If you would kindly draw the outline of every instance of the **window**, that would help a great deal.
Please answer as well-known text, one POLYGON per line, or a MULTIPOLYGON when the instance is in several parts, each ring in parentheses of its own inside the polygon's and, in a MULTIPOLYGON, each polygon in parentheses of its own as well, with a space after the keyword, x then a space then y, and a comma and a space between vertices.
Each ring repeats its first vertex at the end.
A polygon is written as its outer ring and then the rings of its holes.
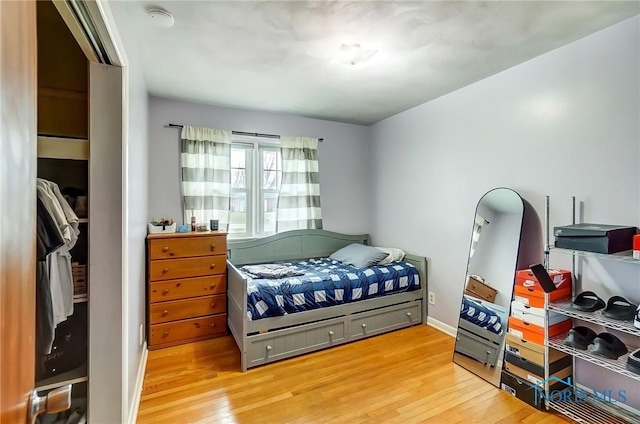
POLYGON ((479 215, 476 215, 475 220, 474 226, 472 234, 472 240, 471 244, 469 258, 473 257, 479 241, 483 225, 487 222, 484 218, 479 215))
POLYGON ((242 238, 261 237, 276 233, 276 211, 278 196, 282 179, 282 159, 278 142, 268 139, 255 139, 251 140, 237 137, 232 143, 231 150, 231 188, 229 238, 242 238))

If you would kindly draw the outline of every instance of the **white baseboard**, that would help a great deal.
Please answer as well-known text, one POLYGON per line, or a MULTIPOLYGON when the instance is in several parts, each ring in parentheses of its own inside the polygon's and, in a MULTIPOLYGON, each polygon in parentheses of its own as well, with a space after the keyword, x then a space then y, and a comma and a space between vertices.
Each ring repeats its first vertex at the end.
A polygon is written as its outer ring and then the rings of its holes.
POLYGON ((433 317, 429 316, 427 319, 427 325, 431 326, 448 335, 454 338, 455 338, 457 333, 457 329, 456 328, 442 322, 433 318, 433 317))
POLYGON ((135 387, 135 391, 130 411, 128 422, 130 424, 135 424, 137 420, 137 416, 139 408, 143 387, 145 373, 148 355, 147 341, 143 345, 143 350, 142 357, 140 363, 135 387))

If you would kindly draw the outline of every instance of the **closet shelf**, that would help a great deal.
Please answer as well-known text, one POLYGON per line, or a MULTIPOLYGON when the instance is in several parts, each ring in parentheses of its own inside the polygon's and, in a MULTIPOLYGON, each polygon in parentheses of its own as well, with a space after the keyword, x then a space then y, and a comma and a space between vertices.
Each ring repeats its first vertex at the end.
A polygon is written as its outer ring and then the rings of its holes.
POLYGON ((78 295, 74 295, 73 298, 73 303, 83 303, 88 302, 88 298, 87 294, 82 294, 78 295))
POLYGON ((632 321, 624 321, 614 320, 603 316, 601 311, 591 312, 584 312, 576 310, 571 307, 572 302, 565 300, 563 301, 553 302, 549 304, 549 310, 567 316, 585 321, 636 336, 640 336, 640 329, 635 327, 632 321))
POLYGON ((610 403, 605 403, 597 401, 592 395, 589 395, 588 401, 580 402, 558 401, 549 401, 548 405, 552 409, 564 415, 581 424, 622 424, 637 423, 640 417, 610 403))
MULTIPOLYGON (((580 350, 563 344, 566 334, 554 337, 549 340, 548 345, 550 347, 561 351, 573 356, 587 361, 607 369, 635 380, 640 381, 640 375, 632 372, 626 369, 627 360, 629 353, 621 356, 615 360, 606 358, 592 354, 585 350, 580 350)), ((629 352, 634 351, 637 347, 626 346, 629 352)))
POLYGON ((37 158, 57 159, 88 160, 89 156, 89 141, 84 139, 44 136, 38 136, 37 141, 37 158))
POLYGON ((72 370, 36 382, 35 386, 37 391, 42 391, 54 389, 69 384, 73 384, 88 381, 87 372, 87 365, 86 363, 81 366, 72 370))
POLYGON ((586 251, 558 248, 551 246, 549 248, 549 252, 556 252, 571 255, 586 257, 591 257, 601 259, 613 260, 621 262, 640 264, 640 259, 635 259, 632 254, 632 250, 629 250, 612 254, 606 254, 586 251))

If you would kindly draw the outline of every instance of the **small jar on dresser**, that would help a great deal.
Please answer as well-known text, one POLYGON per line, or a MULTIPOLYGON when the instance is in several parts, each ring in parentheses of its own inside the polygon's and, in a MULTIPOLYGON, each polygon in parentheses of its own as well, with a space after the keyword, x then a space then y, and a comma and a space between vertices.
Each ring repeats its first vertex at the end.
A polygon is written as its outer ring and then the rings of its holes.
POLYGON ((224 231, 202 232, 161 234, 151 234, 147 236, 148 277, 147 300, 148 345, 151 350, 227 335, 226 271, 227 235, 224 231))

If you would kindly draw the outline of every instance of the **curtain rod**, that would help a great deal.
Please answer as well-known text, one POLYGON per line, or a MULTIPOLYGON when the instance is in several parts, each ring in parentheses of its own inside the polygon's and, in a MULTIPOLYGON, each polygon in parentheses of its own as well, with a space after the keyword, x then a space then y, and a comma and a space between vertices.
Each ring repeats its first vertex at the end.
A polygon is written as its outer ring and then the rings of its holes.
MULTIPOLYGON (((269 134, 255 133, 240 131, 232 131, 232 134, 237 135, 251 136, 256 137, 271 138, 275 138, 279 139, 281 135, 269 134)), ((180 124, 174 124, 170 123, 166 125, 166 127, 171 128, 179 128, 181 129, 185 126, 180 124)), ((323 138, 318 138, 318 142, 323 142, 323 138)))

